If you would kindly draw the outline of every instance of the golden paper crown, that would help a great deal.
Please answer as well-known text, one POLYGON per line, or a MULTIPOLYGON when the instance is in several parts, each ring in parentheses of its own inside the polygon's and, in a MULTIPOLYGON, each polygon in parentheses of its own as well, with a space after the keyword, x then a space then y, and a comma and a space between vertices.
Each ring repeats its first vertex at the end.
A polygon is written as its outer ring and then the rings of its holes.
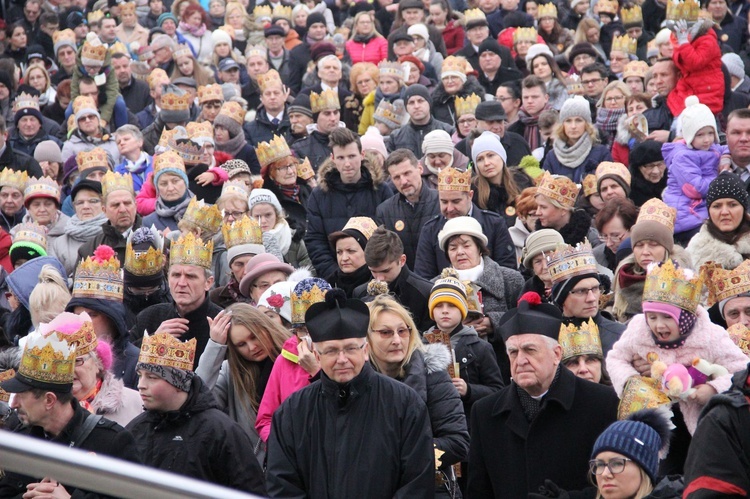
POLYGON ((257 147, 256 151, 261 167, 264 168, 276 161, 291 156, 291 151, 286 141, 282 136, 274 135, 272 140, 268 142, 260 142, 257 147))
MULTIPOLYGON (((9 369, 0 373, 0 383, 9 380, 15 376, 15 369, 9 369)), ((5 391, 0 387, 0 402, 8 403, 10 399, 10 393, 5 391)))
POLYGON ((367 217, 351 217, 347 222, 345 226, 341 229, 342 231, 351 230, 355 230, 359 232, 368 240, 372 235, 378 226, 371 218, 367 217))
POLYGON ((40 333, 32 333, 28 335, 17 375, 28 380, 64 387, 73 384, 75 359, 77 355, 74 346, 69 345, 59 333, 53 333, 45 337, 40 333))
POLYGON ((245 55, 246 59, 248 59, 254 56, 260 57, 266 60, 267 54, 267 48, 263 46, 257 45, 252 46, 248 46, 245 51, 245 55))
POLYGON ((674 230, 676 215, 676 209, 670 207, 657 198, 652 198, 643 204, 640 208, 636 224, 643 222, 655 222, 667 227, 670 231, 674 230))
POLYGON ((188 110, 190 106, 191 100, 190 94, 186 93, 182 95, 178 95, 172 92, 167 92, 162 95, 161 100, 161 109, 169 111, 173 111, 188 110))
POLYGON ((677 268, 671 259, 663 263, 650 265, 647 274, 642 298, 643 302, 658 302, 676 306, 694 315, 699 304, 704 283, 704 273, 695 273, 688 269, 677 268))
POLYGON ((173 368, 193 372, 197 341, 195 337, 188 341, 183 342, 168 333, 157 333, 150 336, 145 332, 138 359, 138 363, 142 363, 173 368))
MULTIPOLYGON (((382 99, 375 110, 374 118, 380 118, 386 121, 386 125, 390 127, 399 127, 403 121, 401 112, 405 111, 402 105, 395 105, 389 102, 385 99, 382 99)), ((400 100, 397 104, 400 104, 400 100)))
POLYGON ((182 219, 201 228, 202 232, 206 237, 215 235, 219 230, 223 219, 222 214, 218 207, 214 204, 207 204, 202 200, 198 200, 195 195, 191 200, 184 214, 182 219))
POLYGON ((153 237, 153 241, 156 247, 150 245, 148 250, 137 251, 133 249, 133 236, 136 231, 131 231, 126 242, 126 247, 124 269, 129 273, 135 276, 152 276, 162 272, 165 262, 163 251, 163 239, 156 228, 152 225, 149 230, 153 237))
POLYGON ((297 284, 290 295, 291 317, 292 324, 305 324, 305 315, 307 311, 313 304, 325 301, 325 295, 330 288, 325 286, 327 283, 321 279, 313 278, 303 280, 297 284))
POLYGON ((107 54, 107 45, 102 43, 98 36, 92 33, 94 36, 89 38, 89 34, 84 41, 81 50, 81 59, 89 59, 104 62, 107 54))
POLYGON ((265 73, 258 76, 257 81, 260 88, 261 92, 263 92, 267 89, 273 88, 277 88, 281 89, 283 87, 283 83, 278 72, 274 69, 270 69, 269 71, 265 73))
POLYGON ((623 23, 626 27, 631 24, 634 25, 643 23, 642 10, 639 5, 634 5, 630 8, 623 8, 621 11, 621 19, 623 23))
POLYGON ((573 277, 585 275, 598 275, 598 271, 597 262, 590 244, 586 238, 583 243, 579 243, 575 246, 565 244, 557 246, 556 250, 547 256, 547 265, 553 284, 565 281, 573 277))
POLYGON ((126 45, 122 42, 118 40, 109 48, 109 55, 120 54, 124 54, 130 58, 130 53, 126 45))
POLYGON ((554 201, 567 208, 573 208, 580 189, 572 180, 564 176, 551 174, 545 170, 537 189, 537 195, 542 195, 554 201))
POLYGON ((623 389, 620 403, 618 407, 618 420, 625 420, 630 414, 646 409, 656 409, 662 406, 669 406, 673 403, 669 398, 662 390, 660 381, 650 378, 638 376, 633 376, 627 380, 623 389))
POLYGON ((538 34, 536 29, 532 27, 530 28, 524 28, 518 27, 513 33, 513 44, 520 42, 525 41, 533 43, 537 43, 538 34))
POLYGON ((537 19, 540 20, 546 17, 557 18, 558 14, 557 9, 554 3, 550 2, 548 3, 539 5, 537 12, 537 19))
POLYGON ((577 327, 573 324, 561 325, 558 341, 563 349, 562 358, 563 362, 574 357, 582 355, 594 355, 603 358, 603 352, 598 327, 591 317, 589 320, 582 323, 580 327, 577 327))
POLYGON ((160 85, 164 82, 168 82, 169 78, 165 71, 160 68, 155 68, 149 75, 146 80, 150 88, 150 89, 154 89, 158 85, 160 85))
POLYGON ((121 174, 110 171, 107 171, 101 180, 102 190, 102 198, 106 199, 109 194, 118 190, 123 190, 128 192, 135 196, 132 177, 130 173, 121 174))
POLYGON ((248 199, 249 193, 248 187, 243 180, 226 181, 222 186, 221 197, 230 196, 238 196, 246 201, 248 199))
POLYGON ((481 97, 476 94, 469 94, 466 98, 460 97, 456 97, 454 104, 456 113, 456 117, 460 117, 464 115, 470 114, 474 114, 477 106, 482 101, 481 97))
POLYGON ((646 75, 650 69, 647 63, 643 61, 630 61, 625 67, 623 73, 623 81, 632 76, 639 77, 645 79, 646 75))
POLYGON ((403 68, 401 64, 397 62, 393 62, 384 60, 378 64, 379 76, 390 76, 400 80, 404 80, 404 72, 403 68))
POLYGON ((443 62, 441 69, 441 74, 444 74, 448 72, 456 72, 466 74, 467 70, 467 66, 466 61, 463 57, 457 56, 448 56, 443 62))
POLYGON ((750 357, 750 328, 739 322, 728 328, 727 331, 732 340, 743 352, 746 356, 750 357))
POLYGON ((98 344, 97 338, 91 318, 87 313, 77 314, 69 312, 63 312, 54 319, 48 324, 39 324, 39 331, 45 336, 53 332, 58 334, 62 338, 71 346, 75 348, 75 353, 76 357, 81 357, 95 350, 98 344), (71 332, 71 325, 77 326, 77 329, 71 332))
POLYGON ((438 191, 458 191, 469 192, 471 189, 471 169, 469 169, 462 171, 452 167, 442 169, 438 171, 438 191))
POLYGON ((154 171, 154 176, 162 170, 168 169, 185 171, 185 166, 183 158, 178 153, 173 150, 169 150, 154 157, 153 163, 154 171))
POLYGON ((698 20, 701 11, 699 2, 696 0, 668 0, 666 7, 666 19, 675 21, 680 20, 684 20, 688 22, 694 22, 698 20))
POLYGON ((168 145, 176 136, 180 132, 179 127, 169 130, 165 127, 162 132, 159 140, 158 145, 163 149, 167 149, 168 145))
POLYGON ((45 197, 55 199, 59 204, 60 200, 60 188, 56 181, 47 177, 42 177, 40 178, 30 178, 27 183, 24 192, 24 199, 25 201, 31 198, 40 197, 45 197))
POLYGON ((82 151, 77 154, 76 159, 77 168, 80 173, 91 168, 102 167, 109 169, 109 164, 108 155, 106 151, 98 146, 88 151, 82 151))
POLYGON ((336 110, 340 109, 340 102, 337 93, 333 90, 329 89, 323 91, 319 94, 311 91, 310 98, 312 114, 327 110, 336 110))
POLYGON ((168 141, 168 147, 179 155, 182 159, 185 166, 194 166, 198 164, 206 162, 206 154, 201 143, 192 140, 192 138, 184 137, 174 137, 168 141))
POLYGON ((120 14, 135 14, 136 12, 136 3, 134 2, 124 2, 126 3, 121 3, 119 4, 120 10, 120 14))
POLYGON ((598 193, 597 179, 595 174, 590 174, 583 178, 582 187, 585 198, 586 197, 593 195, 598 193))
POLYGON ((237 245, 252 244, 263 244, 262 233, 259 223, 245 214, 243 217, 231 223, 223 222, 222 229, 222 233, 226 248, 229 249, 237 245))
POLYGON ((272 17, 272 10, 270 5, 262 5, 254 7, 253 14, 256 20, 265 17, 272 17))
POLYGON ((605 162, 600 163, 596 170, 597 183, 604 177, 612 175, 621 178, 629 186, 631 182, 631 175, 629 170, 623 163, 605 161, 605 162))
POLYGON ((26 184, 28 180, 28 175, 26 171, 19 171, 5 167, 0 173, 0 187, 9 186, 14 188, 22 192, 24 192, 26 184))
POLYGON ((232 119, 241 125, 244 123, 246 112, 242 105, 233 101, 228 102, 224 102, 219 112, 219 115, 223 115, 228 117, 232 119))
POLYGON ((619 9, 619 5, 617 0, 599 0, 596 5, 599 13, 608 13, 614 15, 616 15, 619 9))
POLYGON ((205 244, 201 238, 195 237, 192 233, 188 232, 171 245, 170 258, 170 265, 190 265, 202 267, 206 269, 211 269, 213 248, 213 240, 208 240, 205 244))
POLYGON ((185 127, 189 137, 192 140, 204 138, 203 139, 209 138, 212 139, 214 138, 214 130, 213 126, 210 122, 206 121, 202 122, 197 122, 191 121, 185 127))
POLYGON ((274 18, 281 18, 286 19, 291 22, 292 16, 292 6, 286 6, 279 4, 274 7, 272 13, 274 18))
POLYGON ((303 180, 307 181, 315 176, 315 173, 311 165, 309 158, 305 156, 305 158, 302 162, 297 164, 297 176, 303 180))
POLYGON ((485 13, 479 8, 469 9, 464 12, 465 24, 467 26, 474 22, 482 22, 486 23, 487 22, 485 13))
POLYGON ((55 31, 52 37, 54 46, 58 44, 58 42, 64 41, 68 41, 72 42, 74 46, 77 46, 77 41, 75 33, 72 29, 63 29, 65 30, 55 31))
POLYGON ((636 55, 637 45, 637 40, 631 37, 627 35, 617 36, 615 37, 612 44, 611 51, 620 51, 632 55, 636 55))
POLYGON ((224 96, 220 85, 216 84, 210 84, 208 85, 199 86, 197 93, 200 105, 210 101, 217 101, 224 102, 224 96))
POLYGON ((179 57, 186 56, 192 56, 193 54, 190 46, 185 43, 177 45, 179 46, 174 50, 172 55, 172 59, 176 61, 179 57))
POLYGON ((97 11, 89 12, 87 15, 87 21, 89 25, 93 23, 95 23, 99 21, 103 18, 105 14, 104 11, 100 10, 95 10, 97 11))
POLYGON ((73 104, 73 115, 77 114, 80 110, 85 109, 97 109, 98 107, 96 103, 92 97, 88 96, 79 96, 74 99, 73 104))
POLYGON ((720 301, 746 293, 750 293, 750 260, 744 260, 739 266, 731 270, 725 270, 719 265, 712 262, 705 263, 701 270, 705 273, 707 277, 706 282, 709 292, 707 305, 711 306, 720 301))
POLYGON ((94 255, 88 257, 80 263, 76 269, 72 294, 74 298, 91 298, 122 302, 123 298, 123 278, 119 260, 113 250, 107 246, 101 246, 95 250, 94 255))
POLYGON ((34 222, 26 222, 17 225, 12 232, 12 240, 13 244, 23 242, 32 243, 42 247, 46 253, 47 243, 47 229, 34 222))
POLYGON ((40 110, 40 107, 38 97, 29 94, 25 92, 23 92, 17 96, 14 102, 12 110, 14 114, 23 109, 34 109, 38 111, 40 110))

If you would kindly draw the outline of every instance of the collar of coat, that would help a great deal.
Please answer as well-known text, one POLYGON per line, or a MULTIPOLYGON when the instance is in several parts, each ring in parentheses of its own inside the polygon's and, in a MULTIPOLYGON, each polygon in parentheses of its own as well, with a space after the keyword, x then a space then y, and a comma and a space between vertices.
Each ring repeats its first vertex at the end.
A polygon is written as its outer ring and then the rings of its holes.
MULTIPOLYGON (((571 409, 575 395, 576 385, 576 378, 574 374, 560 364, 558 367, 560 371, 557 382, 552 385, 546 395, 544 395, 542 413, 549 404, 558 404, 565 412, 571 409)), ((514 381, 510 386, 503 390, 493 407, 492 416, 499 416, 505 413, 517 414, 525 421, 520 401, 516 392, 516 385, 514 381)))

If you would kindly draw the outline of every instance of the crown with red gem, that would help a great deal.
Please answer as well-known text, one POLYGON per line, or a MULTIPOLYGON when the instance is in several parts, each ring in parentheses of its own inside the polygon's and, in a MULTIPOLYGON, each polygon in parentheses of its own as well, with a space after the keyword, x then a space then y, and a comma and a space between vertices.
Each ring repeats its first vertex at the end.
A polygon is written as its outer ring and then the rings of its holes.
POLYGON ((82 172, 92 168, 103 167, 109 169, 109 164, 108 155, 106 151, 98 146, 88 151, 82 151, 77 154, 76 159, 76 163, 79 171, 82 172))
POLYGON ((145 331, 138 360, 138 363, 169 367, 192 372, 194 368, 194 364, 197 342, 196 337, 184 342, 167 333, 157 333, 150 336, 145 331))
POLYGON ((464 171, 451 167, 440 169, 438 175, 438 191, 458 191, 469 192, 471 189, 471 181, 472 173, 470 168, 464 171))
POLYGON ((573 208, 580 189, 575 183, 567 177, 560 175, 552 175, 546 170, 537 189, 537 195, 542 195, 566 208, 573 208))

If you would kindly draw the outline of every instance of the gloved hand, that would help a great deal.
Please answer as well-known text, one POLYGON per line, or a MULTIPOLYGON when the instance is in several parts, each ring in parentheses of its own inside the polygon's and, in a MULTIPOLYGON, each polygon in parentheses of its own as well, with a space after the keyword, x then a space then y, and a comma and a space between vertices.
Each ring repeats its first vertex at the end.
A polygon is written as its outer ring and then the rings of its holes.
POLYGON ((560 489, 552 480, 546 479, 544 485, 539 487, 539 493, 529 493, 528 496, 529 499, 541 499, 548 498, 569 499, 569 495, 567 491, 560 489))
POLYGON ((674 30, 675 35, 680 46, 689 43, 687 22, 683 19, 676 21, 675 25, 674 30))

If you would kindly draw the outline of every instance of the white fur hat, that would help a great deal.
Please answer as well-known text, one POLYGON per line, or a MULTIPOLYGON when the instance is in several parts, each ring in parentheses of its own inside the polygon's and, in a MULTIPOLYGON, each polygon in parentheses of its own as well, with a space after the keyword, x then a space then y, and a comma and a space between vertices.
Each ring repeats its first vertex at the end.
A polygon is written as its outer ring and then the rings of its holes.
POLYGON ((701 128, 712 126, 715 136, 715 140, 719 136, 716 127, 716 118, 709 108, 705 105, 700 103, 697 96, 691 95, 685 99, 686 106, 681 115, 682 135, 688 147, 692 148, 692 143, 696 135, 701 128))

